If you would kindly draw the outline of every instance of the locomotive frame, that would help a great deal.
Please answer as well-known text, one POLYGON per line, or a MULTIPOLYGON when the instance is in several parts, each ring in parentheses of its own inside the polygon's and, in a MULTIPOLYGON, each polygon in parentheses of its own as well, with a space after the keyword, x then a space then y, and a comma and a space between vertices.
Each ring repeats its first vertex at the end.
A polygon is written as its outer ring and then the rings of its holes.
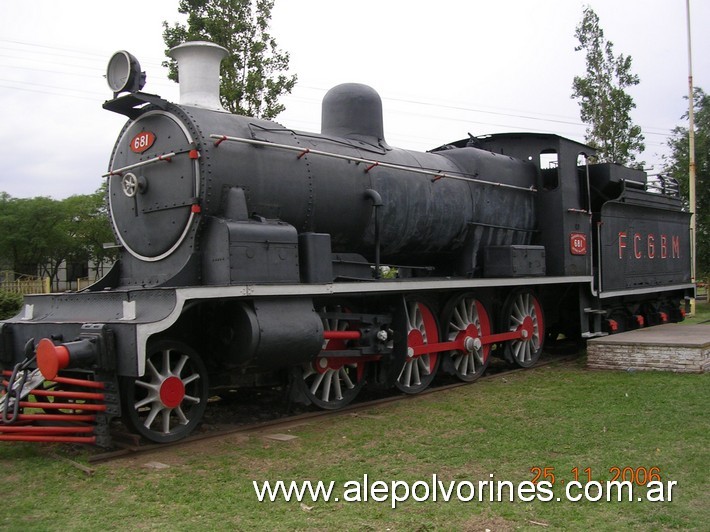
POLYGON ((321 134, 296 132, 271 122, 234 116, 222 110, 215 92, 193 84, 193 79, 216 79, 223 49, 204 42, 179 46, 182 103, 178 105, 141 91, 140 67, 128 52, 119 52, 109 68, 110 79, 127 79, 103 107, 129 117, 110 158, 108 202, 121 257, 106 277, 81 293, 28 296, 20 315, 0 323, 0 362, 6 372, 0 438, 108 443, 108 420, 122 414, 128 426, 154 442, 182 439, 200 423, 210 392, 244 386, 288 382, 292 399, 325 408, 339 408, 352 401, 365 383, 416 394, 429 386, 439 370, 470 383, 482 375, 494 353, 523 368, 535 364, 546 342, 587 338, 680 319, 695 287, 690 280, 689 217, 670 181, 661 179, 661 193, 648 191, 646 173, 612 164, 589 164, 592 148, 555 135, 530 133, 500 134, 460 140, 423 153, 391 148, 384 139, 381 100, 371 88, 354 84, 339 85, 325 96, 321 134), (47 416, 25 413, 30 395, 42 400, 47 416), (74 423, 82 437, 56 425, 74 423), (384 265, 398 277, 381 278, 384 265), (120 76, 121 65, 132 71, 120 76))

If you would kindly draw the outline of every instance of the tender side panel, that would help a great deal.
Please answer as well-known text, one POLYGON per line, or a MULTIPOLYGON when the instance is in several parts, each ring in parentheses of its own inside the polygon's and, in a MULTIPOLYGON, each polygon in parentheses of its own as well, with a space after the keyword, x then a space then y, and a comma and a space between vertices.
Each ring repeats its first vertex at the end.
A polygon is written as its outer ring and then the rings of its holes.
POLYGON ((689 214, 675 210, 653 208, 616 202, 608 202, 602 208, 601 223, 599 227, 601 266, 601 290, 605 292, 670 286, 690 283, 690 257, 689 214))

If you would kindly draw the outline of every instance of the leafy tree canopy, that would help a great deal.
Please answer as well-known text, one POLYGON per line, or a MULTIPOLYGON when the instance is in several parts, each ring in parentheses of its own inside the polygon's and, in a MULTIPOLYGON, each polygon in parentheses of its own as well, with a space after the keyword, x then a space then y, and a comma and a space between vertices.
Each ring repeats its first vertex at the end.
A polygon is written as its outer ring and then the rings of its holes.
MULTIPOLYGON (((230 55, 221 62, 221 100, 224 108, 234 113, 254 117, 273 118, 286 108, 278 102, 279 95, 290 93, 298 77, 283 74, 288 68, 289 54, 279 50, 276 41, 268 32, 274 0, 180 0, 178 12, 188 15, 187 25, 176 23, 172 26, 163 21, 163 37, 168 49, 188 41, 205 40, 225 47, 230 55)), ((176 61, 171 60, 164 63, 170 70, 169 78, 177 82, 178 77, 176 61)))
MULTIPOLYGON (((693 104, 695 128, 696 194, 696 269, 698 278, 710 276, 710 97, 700 88, 696 88, 694 92, 693 104)), ((676 179, 680 183, 681 193, 685 199, 689 198, 689 129, 685 127, 675 127, 667 145, 671 148, 671 154, 666 160, 665 172, 676 179)), ((684 118, 688 117, 687 112, 684 118)))
POLYGON ((576 28, 575 35, 579 42, 576 51, 584 51, 586 55, 586 75, 574 77, 572 98, 579 99, 581 120, 588 125, 586 136, 586 142, 598 150, 598 162, 611 162, 632 166, 643 166, 643 162, 636 162, 636 155, 644 150, 644 137, 639 126, 633 124, 630 114, 635 105, 631 96, 625 90, 639 83, 639 77, 631 72, 632 58, 622 54, 614 56, 613 43, 606 40, 597 15, 590 7, 585 7, 582 20, 576 28))
POLYGON ((4 192, 0 192, 0 269, 10 269, 22 274, 48 276, 56 283, 58 270, 62 262, 87 262, 91 260, 97 263, 114 258, 114 252, 103 248, 103 243, 115 241, 106 212, 104 186, 93 194, 72 196, 63 200, 56 200, 46 197, 14 198, 4 192))

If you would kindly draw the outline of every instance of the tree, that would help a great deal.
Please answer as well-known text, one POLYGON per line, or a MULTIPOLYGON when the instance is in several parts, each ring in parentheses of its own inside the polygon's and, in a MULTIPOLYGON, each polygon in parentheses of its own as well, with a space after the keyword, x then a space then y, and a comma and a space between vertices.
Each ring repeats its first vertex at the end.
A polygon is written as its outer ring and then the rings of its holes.
POLYGON ((105 200, 107 183, 105 181, 96 192, 90 195, 74 195, 62 201, 66 210, 65 229, 72 239, 72 244, 67 253, 66 260, 71 262, 80 263, 93 262, 98 269, 103 262, 115 260, 117 254, 115 248, 105 249, 104 244, 115 240, 109 221, 108 212, 105 200))
POLYGON ((75 195, 60 201, 46 197, 24 198, 13 198, 5 192, 0 192, 0 256, 2 269, 11 269, 21 274, 48 276, 56 289, 60 266, 64 261, 83 263, 91 260, 97 263, 115 256, 114 250, 105 250, 102 243, 114 241, 105 205, 105 185, 91 195, 75 195))
MULTIPOLYGON (((696 166, 696 269, 698 278, 710 275, 710 97, 700 88, 695 88, 694 93, 695 148, 696 166)), ((679 182, 682 196, 687 199, 689 195, 689 129, 685 127, 676 127, 667 143, 671 150, 671 154, 666 160, 665 172, 679 182)), ((689 118, 687 112, 683 118, 689 118)))
MULTIPOLYGON (((279 50, 276 41, 268 32, 274 0, 180 0, 178 12, 188 15, 187 25, 176 23, 172 26, 163 21, 163 37, 168 49, 188 41, 206 40, 225 47, 230 53, 221 63, 221 100, 224 108, 234 113, 254 117, 273 118, 286 108, 277 101, 280 95, 291 92, 297 80, 296 75, 289 76, 279 73, 288 70, 289 54, 279 50)), ((173 59, 162 63, 170 69, 169 78, 178 81, 177 66, 173 59)))
POLYGON ((65 216, 60 202, 47 197, 25 198, 13 198, 4 193, 0 213, 0 253, 16 272, 29 275, 40 275, 55 278, 60 263, 64 256, 70 238, 62 229, 65 216))
POLYGON ((579 99, 581 120, 588 125, 586 133, 586 142, 598 150, 598 162, 611 162, 642 167, 644 162, 636 162, 636 155, 644 150, 644 137, 639 126, 633 124, 629 113, 635 106, 632 97, 624 90, 639 83, 639 77, 631 72, 632 58, 621 54, 615 57, 613 51, 613 43, 605 40, 603 31, 599 24, 599 18, 590 7, 585 7, 583 17, 574 34, 580 44, 575 47, 575 51, 584 51, 586 55, 586 75, 574 77, 572 98, 579 99))

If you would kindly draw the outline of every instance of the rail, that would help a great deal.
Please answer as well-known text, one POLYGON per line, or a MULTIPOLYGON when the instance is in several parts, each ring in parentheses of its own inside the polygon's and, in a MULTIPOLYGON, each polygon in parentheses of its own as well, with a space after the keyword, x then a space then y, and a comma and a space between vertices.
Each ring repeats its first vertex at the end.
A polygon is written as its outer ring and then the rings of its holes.
POLYGON ((276 148, 290 151, 298 152, 297 159, 301 159, 305 155, 310 154, 339 159, 359 164, 367 165, 363 172, 368 173, 378 167, 391 169, 426 175, 432 178, 432 183, 442 179, 451 179, 528 192, 534 193, 538 191, 533 187, 524 187, 488 181, 470 177, 403 165, 389 163, 307 148, 252 139, 215 134, 211 134, 210 138, 214 139, 217 147, 224 141, 243 143, 256 146, 276 148))
MULTIPOLYGON (((358 415, 377 408, 406 401, 416 401, 433 394, 449 392, 454 389, 471 385, 471 383, 454 380, 453 377, 413 395, 403 394, 393 390, 385 391, 373 391, 369 397, 361 399, 343 408, 335 410, 308 410, 293 414, 292 409, 293 405, 274 401, 268 404, 268 412, 260 411, 258 417, 261 421, 243 421, 250 415, 244 415, 247 409, 251 415, 260 408, 267 408, 267 405, 247 402, 235 411, 231 410, 234 406, 228 401, 210 403, 209 408, 217 412, 220 423, 216 424, 211 423, 201 431, 178 441, 165 443, 153 443, 142 440, 139 436, 118 430, 112 432, 115 445, 112 450, 101 450, 97 448, 86 460, 92 465, 129 457, 133 457, 187 446, 199 441, 204 446, 211 440, 217 440, 236 434, 249 434, 263 436, 268 433, 277 433, 312 422, 321 423, 329 419, 358 415)), ((479 378, 477 382, 509 377, 513 374, 526 371, 532 371, 554 364, 571 364, 580 357, 579 352, 572 354, 555 354, 538 361, 532 368, 511 368, 502 361, 492 371, 490 366, 488 372, 479 378)), ((275 393, 280 396, 281 390, 275 393)))
POLYGON ((102 177, 109 177, 115 175, 121 175, 127 171, 131 170, 159 162, 163 161, 166 162, 170 162, 172 157, 176 156, 178 152, 171 152, 143 161, 112 170, 109 172, 102 175, 102 177))
POLYGON ((678 181, 670 176, 658 175, 656 176, 652 176, 652 180, 649 181, 646 186, 646 191, 661 194, 667 196, 676 197, 680 197, 680 187, 678 181))

